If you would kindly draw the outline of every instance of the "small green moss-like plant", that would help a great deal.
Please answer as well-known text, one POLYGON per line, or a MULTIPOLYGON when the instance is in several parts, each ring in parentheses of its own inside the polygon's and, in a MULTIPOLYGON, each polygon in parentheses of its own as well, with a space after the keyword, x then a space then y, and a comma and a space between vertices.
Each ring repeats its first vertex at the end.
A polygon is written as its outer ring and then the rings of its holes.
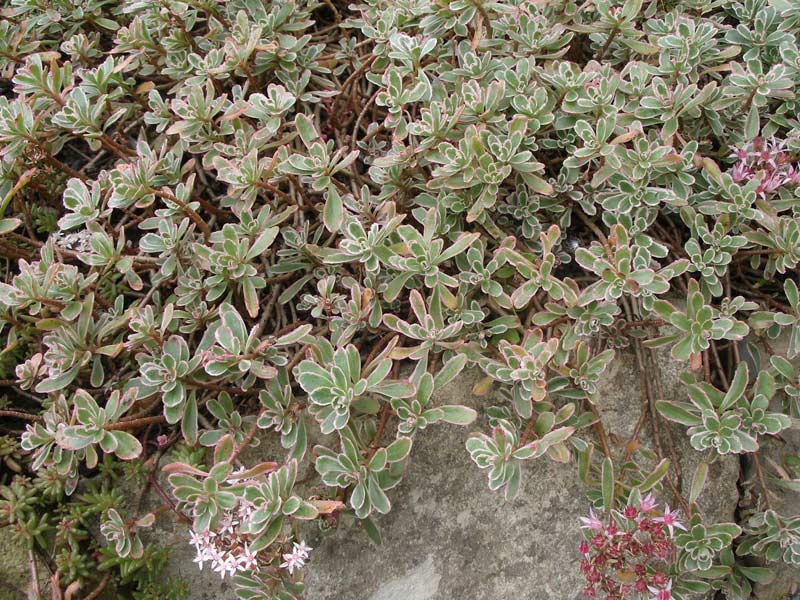
POLYGON ((756 582, 768 581, 771 561, 797 562, 796 517, 772 509, 769 487, 796 488, 788 460, 762 460, 763 451, 800 417, 800 298, 796 276, 800 257, 800 11, 790 0, 603 0, 396 2, 382 0, 179 2, 108 0, 75 3, 10 0, 1 4, 0 47, 0 414, 3 420, 0 524, 18 528, 39 564, 46 558, 53 598, 119 593, 136 598, 179 597, 178 586, 161 586, 153 576, 165 558, 139 531, 166 518, 187 523, 200 563, 231 579, 241 599, 291 600, 303 594, 303 570, 313 551, 303 541, 302 521, 328 526, 350 511, 378 541, 378 524, 414 456, 415 441, 432 427, 468 427, 465 452, 507 498, 526 492, 526 466, 532 460, 575 461, 593 508, 603 514, 603 563, 585 593, 687 599, 714 591, 745 600, 756 582), (627 441, 606 435, 600 405, 602 379, 621 352, 632 352, 643 380, 642 418, 627 441), (738 524, 704 522, 696 505, 711 464, 723 454, 744 454, 742 521, 738 524), (672 450, 649 453, 637 438, 649 419, 658 433, 665 419, 688 428, 689 444, 704 455, 681 488, 672 450), (684 400, 666 400, 650 380, 662 347, 684 368, 684 400), (112 485, 123 473, 140 478, 163 505, 154 509, 122 499, 112 485), (446 401, 447 388, 466 370, 480 373, 470 407, 446 401), (637 521, 669 551, 652 567, 638 555, 637 521), (637 511, 651 492, 683 513, 637 511), (250 463, 249 447, 278 448, 266 462, 250 463), (645 565, 632 581, 623 565, 645 565), (688 527, 674 537, 666 518, 688 527))

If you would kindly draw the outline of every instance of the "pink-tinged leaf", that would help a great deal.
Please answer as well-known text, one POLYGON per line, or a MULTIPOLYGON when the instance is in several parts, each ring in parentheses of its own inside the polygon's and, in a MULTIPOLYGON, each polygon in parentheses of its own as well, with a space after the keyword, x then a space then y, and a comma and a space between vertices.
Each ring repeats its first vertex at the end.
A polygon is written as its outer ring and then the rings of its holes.
POLYGON ((5 218, 0 220, 0 236, 11 232, 21 225, 22 221, 17 218, 5 218))
POLYGON ((256 318, 259 312, 258 299, 258 295, 254 285, 251 279, 245 278, 242 283, 242 291, 245 304, 248 314, 252 318, 256 318))
POLYGON ((117 442, 117 446, 114 452, 116 456, 122 460, 132 460, 140 456, 142 452, 142 445, 134 436, 126 432, 120 431, 111 432, 117 442))
POLYGON ((346 507, 343 502, 332 500, 309 500, 309 503, 315 506, 319 513, 320 514, 332 514, 337 511, 342 510, 346 507))
POLYGON ((227 462, 234 452, 234 443, 232 435, 228 434, 222 437, 217 443, 214 450, 214 463, 217 464, 223 462, 227 462))
POLYGON ((280 465, 275 462, 263 462, 243 472, 239 473, 234 473, 230 475, 229 480, 233 481, 234 480, 253 478, 275 471, 280 465))
POLYGON ((138 519, 134 524, 138 527, 149 527, 153 525, 155 521, 155 513, 150 512, 138 519))
POLYGON ((207 477, 208 473, 184 462, 173 462, 162 467, 162 472, 169 474, 176 474, 178 473, 195 475, 201 477, 207 477))

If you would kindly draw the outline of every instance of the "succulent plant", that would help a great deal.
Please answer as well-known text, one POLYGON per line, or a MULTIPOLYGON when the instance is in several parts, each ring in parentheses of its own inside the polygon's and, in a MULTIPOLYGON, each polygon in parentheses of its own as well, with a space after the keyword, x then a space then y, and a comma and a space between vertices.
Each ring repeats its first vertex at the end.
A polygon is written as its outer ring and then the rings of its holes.
POLYGON ((573 460, 606 527, 644 521, 652 537, 677 543, 665 564, 641 574, 612 574, 608 547, 632 552, 637 539, 603 533, 603 569, 593 569, 587 590, 619 598, 636 594, 684 600, 716 589, 742 599, 766 573, 740 560, 736 551, 796 564, 795 517, 771 510, 769 486, 797 487, 782 461, 761 459, 763 448, 800 418, 800 303, 796 273, 800 258, 800 100, 800 11, 790 0, 574 1, 496 0, 317 2, 94 0, 79 3, 14 0, 4 4, 0 33, 0 384, 0 413, 21 436, 19 444, 0 443, 0 458, 14 475, 0 474, 0 526, 13 521, 34 550, 48 549, 53 598, 136 587, 137 598, 176 597, 149 578, 164 554, 135 535, 154 518, 191 521, 198 560, 231 580, 242 600, 299 598, 309 549, 299 535, 298 520, 333 526, 341 512, 353 512, 373 539, 419 438, 434 426, 471 426, 465 449, 492 487, 510 498, 524 490, 529 459, 573 460), (742 508, 742 525, 703 522, 693 508, 715 456, 738 453, 758 474, 740 481, 752 504, 742 508), (604 431, 603 380, 624 352, 631 352, 642 380, 645 413, 627 441, 604 431), (653 456, 637 436, 664 418, 686 427, 691 446, 705 454, 689 486, 678 486, 673 456, 653 456), (673 537, 670 510, 625 518, 617 504, 639 508, 646 495, 670 492, 680 504, 689 529, 673 537), (147 514, 123 503, 114 492, 119 477, 133 477, 162 492, 163 506, 147 514), (684 369, 685 399, 666 400, 648 369, 660 361, 661 347, 684 369), (482 373, 472 389, 477 402, 451 403, 444 396, 468 371, 482 373), (273 439, 274 461, 252 464, 249 448, 273 439), (101 519, 107 545, 83 534, 101 519), (156 467, 167 469, 169 486, 161 490, 156 467))

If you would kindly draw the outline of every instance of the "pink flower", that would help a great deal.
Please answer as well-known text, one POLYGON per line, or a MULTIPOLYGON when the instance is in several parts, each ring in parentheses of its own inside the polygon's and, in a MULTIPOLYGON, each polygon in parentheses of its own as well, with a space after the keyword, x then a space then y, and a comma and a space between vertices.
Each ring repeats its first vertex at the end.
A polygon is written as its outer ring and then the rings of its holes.
POLYGON ((282 568, 286 568, 290 574, 293 574, 295 569, 300 569, 305 565, 304 560, 300 558, 291 553, 283 554, 285 561, 279 566, 282 568))
POLYGON ((208 530, 197 532, 191 529, 189 533, 190 537, 190 543, 196 547, 203 547, 207 546, 211 538, 214 534, 208 530))
POLYGON ((299 544, 294 542, 292 552, 283 554, 284 562, 279 566, 282 568, 286 568, 291 575, 295 569, 299 569, 305 566, 305 562, 308 558, 308 552, 313 549, 307 546, 302 542, 299 544))
POLYGON ((672 583, 670 579, 664 587, 660 589, 650 586, 648 586, 649 591, 655 595, 651 598, 654 600, 673 600, 673 597, 671 593, 672 583))
POLYGON ((767 141, 759 136, 739 149, 734 148, 732 154, 728 157, 736 159, 736 163, 730 170, 731 176, 736 183, 747 182, 756 179, 760 182, 756 192, 763 198, 785 185, 797 183, 799 178, 795 177, 795 168, 791 163, 791 158, 786 149, 787 140, 777 140, 773 138, 767 141))
POLYGON ((795 178, 797 175, 798 171, 796 171, 793 165, 788 165, 785 170, 781 173, 782 177, 781 185, 789 185, 793 183, 795 178))
POLYGON ((195 547, 197 554, 193 562, 197 563, 201 571, 206 560, 212 560, 216 558, 217 549, 214 545, 213 540, 216 534, 208 530, 197 532, 190 529, 190 543, 195 547))
POLYGON ((217 570, 217 564, 223 560, 223 556, 219 549, 214 546, 211 546, 198 553, 198 555, 194 560, 202 571, 203 562, 207 560, 212 563, 212 569, 217 570))
POLYGON ((670 533, 670 537, 674 535, 674 527, 685 531, 686 529, 677 519, 679 515, 679 511, 671 511, 669 505, 666 505, 663 516, 655 518, 654 521, 662 523, 666 526, 670 533))
POLYGON ((579 517, 579 520, 584 524, 580 526, 583 529, 589 529, 593 531, 600 531, 604 529, 604 525, 600 519, 596 517, 592 509, 590 507, 589 517, 579 517))
POLYGON ((239 567, 237 557, 233 555, 230 551, 225 558, 222 564, 222 570, 220 572, 222 578, 224 579, 225 575, 231 576, 235 575, 239 567))
POLYGON ((732 148, 733 152, 729 156, 729 158, 734 158, 739 161, 743 161, 747 159, 749 153, 747 147, 737 148, 732 148))
POLYGON ((758 191, 762 196, 768 193, 772 193, 782 186, 784 182, 781 174, 777 172, 774 172, 769 175, 765 173, 762 178, 758 191))
POLYGON ((734 166, 731 173, 734 182, 738 183, 748 178, 751 174, 749 169, 746 163, 742 162, 737 162, 734 166))
POLYGON ((245 521, 249 519, 252 514, 255 510, 255 506, 250 502, 246 500, 242 499, 238 507, 238 514, 239 518, 245 521))
POLYGON ((299 544, 295 543, 293 548, 298 552, 303 555, 304 559, 307 559, 310 551, 313 549, 306 545, 304 541, 301 541, 299 544))
POLYGON ((212 561, 212 568, 215 572, 219 573, 221 578, 224 579, 226 575, 235 575, 238 566, 236 557, 232 553, 228 552, 223 553, 218 552, 216 557, 212 561))
POLYGON ((581 518, 582 528, 589 531, 579 546, 580 556, 580 570, 584 577, 586 588, 608 600, 621 600, 635 596, 637 600, 650 599, 649 591, 659 594, 655 600, 672 600, 670 586, 664 571, 670 566, 669 559, 676 551, 674 540, 668 534, 667 528, 683 527, 677 520, 678 514, 667 506, 665 511, 658 510, 655 500, 651 494, 637 502, 641 510, 629 505, 625 510, 625 528, 621 530, 617 524, 618 513, 597 515, 590 509, 588 517, 581 518), (622 579, 621 572, 635 575, 632 579, 622 579))
POLYGON ((641 499, 639 508, 642 513, 646 513, 654 509, 658 505, 651 493, 646 496, 642 499, 641 499))
POLYGON ((220 523, 220 532, 223 534, 227 534, 234 535, 236 526, 240 523, 236 520, 234 520, 232 514, 228 512, 223 517, 220 523))
POLYGON ((754 154, 754 155, 760 163, 767 165, 774 168, 776 165, 775 159, 770 149, 766 148, 762 150, 754 154))
POLYGON ((787 139, 778 140, 772 136, 767 146, 775 162, 778 163, 784 162, 784 159, 789 157, 785 151, 788 141, 787 139))
POLYGON ((250 571, 257 570, 258 566, 257 558, 257 554, 250 551, 249 545, 245 545, 243 549, 237 558, 239 570, 246 571, 250 571))

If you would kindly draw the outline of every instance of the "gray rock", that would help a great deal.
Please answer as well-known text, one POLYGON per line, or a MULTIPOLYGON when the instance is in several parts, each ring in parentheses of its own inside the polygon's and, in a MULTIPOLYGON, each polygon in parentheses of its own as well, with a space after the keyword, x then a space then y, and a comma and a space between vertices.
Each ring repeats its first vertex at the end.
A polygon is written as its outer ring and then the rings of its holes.
MULTIPOLYGON (((464 447, 470 429, 444 425, 431 427, 417 435, 408 472, 403 482, 391 492, 393 511, 377 520, 385 544, 375 547, 352 519, 343 518, 338 528, 328 535, 317 534, 309 541, 314 548, 307 574, 307 600, 409 600, 555 598, 572 599, 580 596, 581 578, 577 568, 578 517, 586 512, 585 488, 577 476, 575 465, 561 465, 545 460, 533 463, 526 469, 524 487, 517 500, 505 503, 502 494, 488 490, 486 474, 472 463, 464 447)), ((477 406, 490 400, 473 396, 470 390, 481 375, 473 371, 460 377, 443 391, 446 402, 477 406)))
MULTIPOLYGON (((14 529, 13 525, 0 528, 0 600, 18 600, 27 598, 30 591, 31 573, 29 566, 28 552, 24 540, 14 529)), ((40 589, 45 589, 46 580, 40 572, 40 589)))

